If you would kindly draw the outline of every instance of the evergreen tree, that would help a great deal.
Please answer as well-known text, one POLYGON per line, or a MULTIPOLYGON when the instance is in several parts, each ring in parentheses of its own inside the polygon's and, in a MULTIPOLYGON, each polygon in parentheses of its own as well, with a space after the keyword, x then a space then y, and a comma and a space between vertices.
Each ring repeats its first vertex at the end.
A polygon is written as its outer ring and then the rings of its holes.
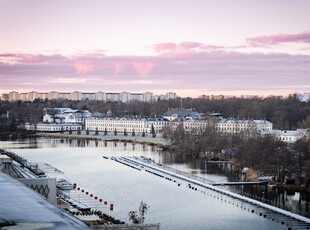
POLYGON ((97 128, 96 126, 95 135, 98 135, 99 134, 98 130, 98 126, 97 128))
POLYGON ((153 138, 157 137, 156 136, 156 133, 154 127, 154 126, 152 123, 151 129, 151 133, 153 138))
POLYGON ((108 133, 107 130, 107 128, 105 128, 104 133, 105 137, 108 133))

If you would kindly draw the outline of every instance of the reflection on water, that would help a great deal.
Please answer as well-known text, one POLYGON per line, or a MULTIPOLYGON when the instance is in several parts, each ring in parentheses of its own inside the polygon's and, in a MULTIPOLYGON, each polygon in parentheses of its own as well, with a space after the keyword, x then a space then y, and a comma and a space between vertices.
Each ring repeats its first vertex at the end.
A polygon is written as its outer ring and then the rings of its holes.
POLYGON ((173 155, 151 146, 134 143, 100 141, 93 141, 58 139, 42 139, 19 142, 0 142, 0 148, 9 149, 32 162, 45 162, 63 171, 66 175, 52 175, 58 177, 64 177, 93 193, 100 196, 114 204, 114 211, 110 212, 108 208, 104 211, 118 219, 128 222, 128 212, 137 210, 141 201, 146 202, 150 207, 149 211, 146 216, 146 223, 160 223, 161 229, 288 229, 283 225, 277 223, 244 209, 214 197, 208 196, 201 191, 195 191, 188 188, 184 182, 179 187, 174 183, 141 171, 138 171, 103 157, 120 156, 145 156, 154 159, 157 163, 166 164, 176 169, 192 173, 216 181, 228 181, 227 177, 218 173, 219 169, 214 166, 205 167, 203 162, 180 155, 173 155))

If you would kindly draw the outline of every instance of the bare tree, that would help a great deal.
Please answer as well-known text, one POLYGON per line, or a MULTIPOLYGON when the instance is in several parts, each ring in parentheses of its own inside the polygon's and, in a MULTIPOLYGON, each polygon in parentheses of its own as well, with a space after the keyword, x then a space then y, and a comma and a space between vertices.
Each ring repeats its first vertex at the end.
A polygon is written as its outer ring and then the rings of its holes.
POLYGON ((142 200, 139 207, 139 211, 138 212, 136 211, 131 211, 128 213, 129 219, 129 220, 133 222, 131 223, 138 224, 143 224, 145 220, 145 215, 147 212, 149 208, 149 207, 146 203, 145 204, 142 200))

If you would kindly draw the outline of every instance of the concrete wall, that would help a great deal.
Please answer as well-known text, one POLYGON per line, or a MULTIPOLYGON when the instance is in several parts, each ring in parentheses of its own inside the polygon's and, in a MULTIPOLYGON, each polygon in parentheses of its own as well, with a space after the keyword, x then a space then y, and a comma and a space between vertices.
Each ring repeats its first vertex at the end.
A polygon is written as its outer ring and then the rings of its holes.
POLYGON ((29 178, 31 179, 23 178, 19 178, 18 180, 27 186, 31 188, 36 191, 44 197, 51 203, 55 205, 57 204, 56 199, 56 178, 29 178))

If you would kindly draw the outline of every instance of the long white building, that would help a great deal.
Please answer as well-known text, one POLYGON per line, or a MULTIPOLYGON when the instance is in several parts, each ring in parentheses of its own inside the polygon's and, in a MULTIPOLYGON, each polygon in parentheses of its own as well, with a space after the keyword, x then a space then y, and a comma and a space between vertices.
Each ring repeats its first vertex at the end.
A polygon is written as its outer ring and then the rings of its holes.
POLYGON ((103 132, 103 131, 112 132, 117 131, 118 133, 122 133, 125 131, 129 133, 135 132, 136 133, 140 133, 144 132, 147 133, 151 133, 152 127, 153 126, 156 133, 157 131, 157 133, 161 131, 169 126, 169 122, 163 119, 148 119, 150 120, 143 118, 124 118, 126 117, 118 118, 112 118, 106 117, 108 118, 93 118, 85 120, 85 129, 87 129, 91 131, 93 131, 97 130, 103 132))
POLYGON ((76 123, 74 124, 70 123, 54 124, 56 123, 51 124, 47 123, 40 123, 38 124, 26 124, 25 127, 26 130, 31 130, 39 132, 59 132, 72 130, 73 131, 81 130, 82 129, 82 125, 76 123))

